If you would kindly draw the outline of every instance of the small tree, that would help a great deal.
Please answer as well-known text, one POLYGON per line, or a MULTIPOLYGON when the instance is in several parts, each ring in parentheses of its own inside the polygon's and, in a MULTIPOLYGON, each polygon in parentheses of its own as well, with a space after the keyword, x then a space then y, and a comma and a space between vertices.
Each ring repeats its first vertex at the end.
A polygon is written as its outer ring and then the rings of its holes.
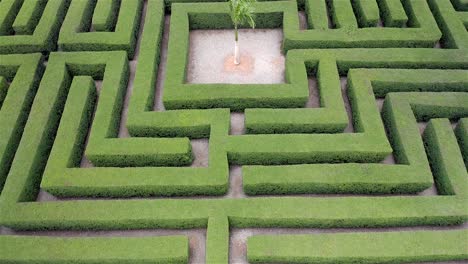
POLYGON ((235 65, 240 64, 240 58, 238 38, 238 27, 241 25, 249 24, 251 28, 255 28, 255 22, 253 16, 254 9, 252 5, 256 0, 230 0, 229 3, 230 10, 230 14, 232 21, 234 25, 235 33, 235 40, 234 61, 235 65))

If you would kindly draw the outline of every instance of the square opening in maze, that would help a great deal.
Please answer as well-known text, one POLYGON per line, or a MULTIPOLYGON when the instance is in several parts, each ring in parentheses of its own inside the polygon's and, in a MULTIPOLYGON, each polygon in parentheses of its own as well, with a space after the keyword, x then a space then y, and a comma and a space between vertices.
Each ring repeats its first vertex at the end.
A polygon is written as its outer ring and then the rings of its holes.
POLYGON ((226 29, 221 30, 194 30, 190 31, 189 55, 186 80, 187 83, 270 83, 285 83, 285 59, 281 49, 283 34, 281 29, 243 29, 239 30, 239 41, 240 65, 234 64, 234 30, 226 29))

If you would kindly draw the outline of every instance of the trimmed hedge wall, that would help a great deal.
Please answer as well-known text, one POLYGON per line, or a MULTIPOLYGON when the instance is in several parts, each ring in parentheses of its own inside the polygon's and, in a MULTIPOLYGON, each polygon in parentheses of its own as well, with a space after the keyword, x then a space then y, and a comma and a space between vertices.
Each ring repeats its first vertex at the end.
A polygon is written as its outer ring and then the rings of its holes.
POLYGON ((466 208, 467 197, 459 196, 418 196, 396 197, 385 197, 269 197, 242 199, 164 199, 152 200, 148 199, 134 200, 62 201, 42 203, 33 202, 13 203, 6 204, 2 196, 2 214, 0 220, 2 225, 22 230, 40 229, 79 230, 86 229, 103 230, 126 229, 175 228, 179 229, 207 227, 209 217, 227 217, 231 228, 266 227, 317 228, 386 227, 432 225, 438 226, 459 225, 468 219, 466 208))
POLYGON ((460 120, 459 124, 456 130, 456 135, 459 143, 463 158, 464 158, 465 165, 468 170, 468 118, 464 118, 460 120))
POLYGON ((466 28, 452 5, 449 0, 429 0, 428 2, 433 12, 437 22, 443 33, 442 39, 444 48, 468 49, 468 37, 466 33, 466 28))
MULTIPOLYGON (((161 0, 149 0, 132 94, 126 124, 131 138, 118 138, 124 98, 129 79, 129 60, 133 55, 142 1, 73 1, 63 29, 65 49, 89 51, 52 53, 40 85, 43 61, 40 54, 0 56, 0 120, 13 117, 3 112, 27 101, 29 105, 21 113, 21 132, 8 147, 8 177, 0 197, 0 225, 20 230, 62 229, 66 230, 164 228, 206 228, 206 263, 225 263, 229 261, 230 230, 234 228, 291 227, 304 228, 383 227, 431 225, 442 226, 462 224, 467 220, 466 154, 468 105, 466 72, 468 60, 464 47, 463 21, 447 0, 425 2, 420 0, 396 1, 330 1, 330 7, 312 0, 297 3, 308 12, 310 30, 298 31, 296 2, 257 3, 257 25, 266 28, 284 27, 285 46, 325 47, 429 47, 441 37, 429 8, 435 13, 448 47, 460 49, 333 49, 289 50, 286 56, 287 84, 258 86, 252 85, 189 85, 184 83, 189 29, 230 28, 226 3, 174 4, 165 95, 168 111, 153 111, 155 84, 158 72, 165 3, 161 0), (343 197, 248 197, 241 199, 225 199, 237 195, 227 192, 229 184, 229 165, 243 164, 243 186, 248 195, 313 193, 412 194, 425 190, 435 182, 440 196, 343 197), (209 167, 191 168, 192 154, 190 139, 209 138, 209 167), (227 195, 221 199, 158 199, 78 200, 83 197, 186 196, 193 195, 227 195), (247 135, 229 135, 230 110, 244 111, 247 135), (316 76, 321 99, 319 108, 303 108, 309 95, 307 78, 316 76), (348 96, 351 104, 353 133, 343 133, 349 123, 341 92, 340 77, 348 75, 348 96), (73 201, 35 202, 40 188, 57 196, 79 198, 73 201), (27 90, 31 92, 11 108, 12 95, 27 90), (381 11, 385 16, 385 23, 395 28, 374 28, 381 11), (338 29, 328 29, 327 8, 331 11, 338 29), (377 163, 392 153, 398 164, 386 165, 377 163), (421 140, 417 123, 421 121, 430 121, 421 140), (95 167, 79 168, 83 155, 92 161, 95 167), (94 80, 103 80, 98 103, 94 80), (375 98, 385 98, 382 113, 376 105, 375 98), (459 122, 454 131, 448 119, 459 122), (86 32, 91 27, 99 32, 86 32)), ((248 240, 249 257, 252 262, 275 261, 381 262, 467 259, 466 249, 460 241, 466 231, 436 231, 312 235, 308 236, 254 236, 248 240), (336 253, 316 248, 329 245, 346 249, 336 253), (443 241, 443 245, 434 245, 430 240, 443 241)), ((111 238, 61 238, 0 236, 0 262, 33 262, 54 263, 72 261, 110 263, 133 263, 137 262, 184 263, 188 261, 188 239, 183 237, 111 238)), ((24 0, 23 8, 14 0, 2 0, 0 6, 17 3, 11 12, 17 17, 0 28, 23 34, 35 34, 51 2, 24 0)), ((13 126, 0 128, 2 135, 13 126)), ((18 53, 27 49, 18 45, 18 53)))
MULTIPOLYGON (((41 85, 49 88, 38 94, 39 102, 49 98, 56 98, 57 102, 47 107, 40 108, 32 115, 40 123, 40 115, 62 112, 60 107, 64 108, 53 147, 42 180, 41 187, 49 192, 59 196, 112 196, 125 197, 130 196, 165 195, 221 194, 226 191, 227 183, 227 159, 216 155, 219 150, 213 149, 213 167, 196 169, 186 168, 154 167, 160 165, 183 165, 190 162, 192 155, 188 138, 163 139, 159 138, 117 138, 117 134, 127 75, 127 61, 123 52, 112 52, 100 53, 52 53, 41 85), (84 155, 98 167, 83 169, 78 168, 83 152, 83 148, 90 122, 95 96, 91 77, 103 80, 103 84, 99 103, 94 116, 94 121, 84 155), (57 105, 66 99, 67 103, 63 106, 57 105), (83 87, 87 87, 87 93, 82 92, 83 87), (131 166, 126 168, 117 168, 117 166, 131 166), (79 75, 89 75, 92 77, 77 76, 79 75), (106 169, 102 166, 113 166, 106 169), (195 177, 189 175, 201 175, 195 177)), ((211 133, 214 138, 227 132, 228 122, 211 133)), ((224 116, 228 113, 217 111, 224 116)))
POLYGON ((0 55, 0 124, 2 124, 0 128, 0 194, 4 184, 20 140, 38 85, 43 72, 42 59, 40 54, 30 54, 26 55, 0 55))
MULTIPOLYGON (((449 120, 445 119, 432 119, 428 125, 424 132, 424 137, 426 144, 426 149, 434 175, 436 185, 437 185, 438 194, 445 195, 456 195, 454 194, 464 195, 468 195, 468 188, 466 164, 463 162, 463 158, 459 148, 457 140, 454 134, 449 120)), ((463 147, 462 143, 460 147, 463 147)))
POLYGON ((98 5, 96 7, 96 0, 85 0, 81 1, 72 1, 60 31, 58 42, 59 47, 65 51, 102 51, 125 50, 129 58, 133 58, 143 5, 143 0, 121 0, 118 16, 117 18, 111 16, 112 11, 117 9, 119 5, 115 0, 103 2, 102 0, 98 1, 98 5), (90 27, 93 19, 98 32, 89 32, 90 27), (108 30, 113 28, 115 19, 116 21, 114 32, 99 32, 104 29, 108 30), (92 18, 95 7, 100 9, 92 18))
POLYGON ((49 264, 68 263, 98 263, 119 264, 124 263, 128 264, 135 263, 153 263, 166 264, 187 263, 189 250, 187 237, 179 236, 149 237, 79 237, 69 238, 34 236, 10 236, 0 236, 0 261, 3 263, 17 263, 34 264, 45 263, 49 264))
MULTIPOLYGON (((122 52, 52 54, 42 85, 49 87, 38 100, 49 98, 55 93, 61 94, 59 98, 67 98, 63 113, 54 143, 41 185, 44 189, 58 196, 96 196, 115 197, 166 195, 193 195, 197 194, 218 195, 223 194, 227 191, 228 169, 227 158, 222 153, 222 144, 215 143, 228 133, 229 121, 229 110, 218 110, 197 113, 196 111, 175 117, 173 112, 157 113, 155 123, 145 115, 133 114, 134 109, 145 108, 147 98, 137 97, 139 92, 151 92, 150 88, 155 78, 147 78, 148 73, 155 74, 151 67, 157 67, 158 52, 152 47, 161 40, 159 34, 154 35, 155 30, 161 29, 163 4, 159 1, 150 1, 148 10, 154 15, 148 15, 142 41, 141 61, 137 66, 138 72, 135 78, 135 96, 130 103, 129 124, 133 124, 136 117, 143 117, 144 125, 159 130, 165 127, 183 134, 184 130, 177 130, 182 126, 189 128, 182 136, 194 138, 207 135, 210 137, 210 159, 208 168, 176 168, 155 166, 177 166, 190 164, 192 158, 191 147, 188 138, 117 138, 117 134, 128 73, 127 60, 122 56, 122 52), (88 91, 93 90, 90 77, 103 80, 102 90, 86 150, 83 147, 90 123, 89 115, 94 110, 95 93, 73 92, 73 87, 88 87, 88 91), (97 167, 84 169, 78 168, 83 154, 97 167), (211 128, 212 120, 227 120, 211 128), (86 79, 77 75, 90 75, 86 79), (134 102, 140 103, 139 107, 135 108, 134 102), (63 72, 65 64, 69 72, 63 72), (133 101, 139 98, 144 102, 133 101), (201 126, 196 126, 197 119, 201 126), (189 127, 195 125, 195 130, 189 127)), ((53 110, 40 109, 43 113, 53 110)), ((61 112, 58 107, 55 111, 61 112)))
POLYGON ((0 54, 47 52, 57 49, 57 39, 59 30, 69 4, 70 0, 54 1, 32 0, 5 0, 0 2, 0 54))
POLYGON ((378 19, 378 9, 375 5, 375 1, 353 1, 354 7, 345 1, 331 1, 328 7, 320 0, 306 0, 305 9, 308 19, 309 28, 305 30, 299 30, 299 20, 293 9, 286 11, 283 23, 284 35, 284 50, 314 48, 361 48, 422 47, 432 47, 441 37, 441 33, 426 1, 422 0, 408 0, 404 6, 399 0, 387 0, 377 1, 380 12, 385 24, 385 28, 375 26, 378 19), (327 7, 332 16, 333 28, 329 28, 328 24, 327 7), (400 28, 405 25, 409 27, 400 28), (406 14, 410 15, 409 19, 406 14))
MULTIPOLYGON (((217 28, 229 28, 228 4, 223 3, 195 4, 173 4, 173 5, 171 20, 171 29, 168 54, 167 69, 165 83, 166 87, 163 101, 166 109, 197 108, 208 108, 227 107, 234 111, 255 107, 302 107, 307 100, 308 94, 307 82, 304 71, 299 69, 300 65, 292 66, 293 61, 286 62, 289 67, 286 73, 286 84, 269 85, 263 84, 242 85, 242 89, 239 89, 240 85, 232 84, 185 84, 185 78, 189 40, 189 30, 196 28, 205 28, 209 25, 213 25, 217 28), (186 91, 190 91, 189 96, 186 91)), ((255 4, 257 28, 264 28, 277 27, 281 25, 283 10, 285 6, 294 9, 295 5, 291 2, 275 2, 271 3, 259 3, 255 4)))
POLYGON ((292 263, 398 263, 436 261, 467 260, 468 256, 468 250, 465 245, 466 238, 468 234, 467 230, 455 231, 421 231, 387 232, 347 233, 303 235, 258 235, 249 238, 247 247, 248 259, 250 263, 275 263, 279 262, 292 263))

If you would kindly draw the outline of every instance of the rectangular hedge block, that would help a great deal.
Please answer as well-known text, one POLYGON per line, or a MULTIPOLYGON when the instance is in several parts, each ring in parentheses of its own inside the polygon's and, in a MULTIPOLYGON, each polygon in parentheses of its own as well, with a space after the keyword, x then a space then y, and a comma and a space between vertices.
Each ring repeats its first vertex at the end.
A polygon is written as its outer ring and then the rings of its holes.
POLYGON ((188 238, 180 236, 154 237, 76 237, 70 238, 31 236, 0 236, 0 261, 3 263, 32 263, 36 264, 75 263, 110 263, 129 263, 155 263, 166 264, 187 263, 188 259, 188 238))
POLYGON ((292 263, 405 263, 412 262, 464 260, 468 259, 468 250, 465 243, 468 231, 463 230, 459 231, 424 231, 390 232, 348 233, 304 235, 260 235, 249 238, 247 249, 249 263, 275 263, 279 262, 292 263))

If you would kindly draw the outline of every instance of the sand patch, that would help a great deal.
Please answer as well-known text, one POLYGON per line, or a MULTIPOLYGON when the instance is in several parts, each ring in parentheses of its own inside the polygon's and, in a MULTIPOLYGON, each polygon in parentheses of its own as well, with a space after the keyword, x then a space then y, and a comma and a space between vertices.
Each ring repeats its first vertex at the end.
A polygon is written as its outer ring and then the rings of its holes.
POLYGON ((283 39, 283 34, 281 29, 242 29, 239 33, 239 42, 241 58, 239 66, 234 64, 234 34, 233 30, 192 30, 190 33, 190 44, 186 80, 187 83, 222 83, 245 84, 267 84, 284 83, 285 59, 281 47, 283 39))

